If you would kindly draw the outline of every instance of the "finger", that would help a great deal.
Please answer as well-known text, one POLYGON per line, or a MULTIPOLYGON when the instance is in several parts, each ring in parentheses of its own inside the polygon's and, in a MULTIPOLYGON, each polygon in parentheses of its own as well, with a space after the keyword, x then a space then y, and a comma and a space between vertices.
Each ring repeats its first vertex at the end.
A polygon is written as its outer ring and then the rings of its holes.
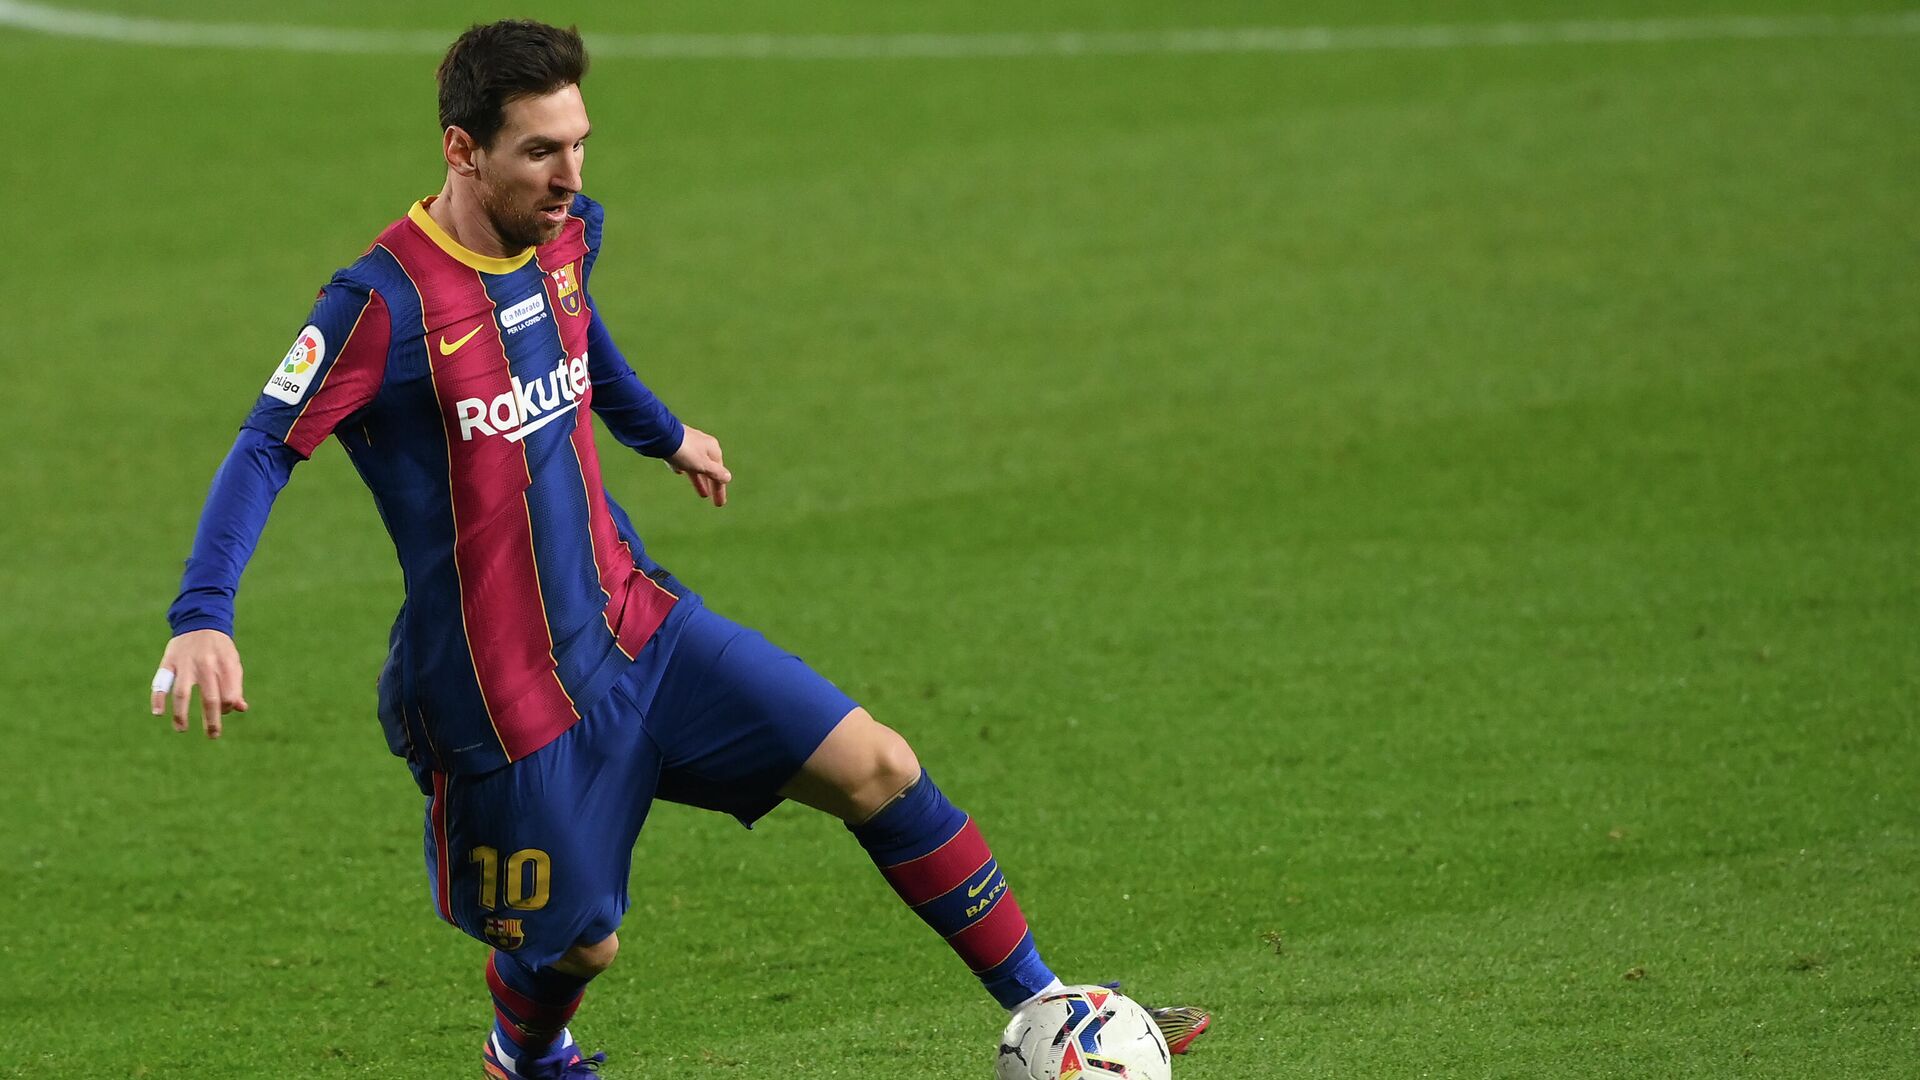
POLYGON ((705 500, 709 495, 706 479, 703 475, 697 472, 689 472, 687 475, 693 488, 698 496, 705 500))
POLYGON ((243 671, 237 662, 228 666, 226 675, 223 679, 223 686, 228 687, 225 712, 245 712, 249 709, 243 691, 243 671))
POLYGON ((717 507, 724 507, 726 504, 726 483, 723 481, 713 485, 713 504, 717 507))
POLYGON ((151 715, 158 716, 163 713, 168 695, 171 689, 175 673, 170 666, 163 664, 158 668, 150 695, 151 715))
POLYGON ((172 717, 173 729, 177 732, 185 732, 188 728, 188 717, 194 688, 197 684, 197 676, 189 662, 183 665, 177 673, 176 681, 172 693, 172 717))
POLYGON ((202 681, 200 688, 203 724, 206 735, 209 739, 219 738, 224 699, 217 672, 209 671, 202 681))

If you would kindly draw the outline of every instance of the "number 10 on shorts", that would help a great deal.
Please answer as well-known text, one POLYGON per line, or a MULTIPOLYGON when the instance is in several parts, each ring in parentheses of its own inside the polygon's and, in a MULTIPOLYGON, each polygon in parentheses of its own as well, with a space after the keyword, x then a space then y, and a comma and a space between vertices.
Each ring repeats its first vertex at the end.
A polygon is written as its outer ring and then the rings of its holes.
POLYGON ((495 910, 504 901, 505 906, 515 910, 530 911, 542 909, 549 901, 550 859, 545 851, 537 849, 524 849, 514 852, 505 859, 504 872, 498 851, 488 845, 472 848, 468 861, 480 866, 480 907, 487 911, 495 910))

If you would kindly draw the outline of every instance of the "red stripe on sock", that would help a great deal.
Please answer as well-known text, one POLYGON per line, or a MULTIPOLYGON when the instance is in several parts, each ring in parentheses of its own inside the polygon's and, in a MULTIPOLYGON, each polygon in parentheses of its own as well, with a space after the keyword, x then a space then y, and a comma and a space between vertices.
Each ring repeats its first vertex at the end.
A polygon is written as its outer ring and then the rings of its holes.
POLYGON ((507 984, 497 972, 495 954, 490 953, 486 965, 486 980, 491 994, 509 1010, 524 1020, 528 1020, 540 1010, 540 1006, 507 984))
POLYGON ((496 1014, 505 1018, 509 1025, 537 1039, 553 1035, 566 1026, 576 1012, 584 996, 584 989, 565 1003, 558 1004, 538 1002, 526 996, 505 982, 498 972, 495 953, 490 953, 486 968, 486 977, 489 989, 496 1001, 496 1014))
POLYGON ((496 1021, 501 1028, 509 1032, 518 1032, 524 1035, 525 1031, 519 1020, 512 1016, 496 1001, 494 1009, 496 1021))
POLYGON ((987 971, 1007 959, 1027 935, 1029 926, 1010 888, 986 915, 971 926, 948 939, 948 943, 976 974, 987 971))
POLYGON ((958 832, 938 848, 924 856, 883 869, 882 873, 908 906, 918 906, 943 895, 965 882, 991 859, 992 855, 977 826, 970 817, 958 832))

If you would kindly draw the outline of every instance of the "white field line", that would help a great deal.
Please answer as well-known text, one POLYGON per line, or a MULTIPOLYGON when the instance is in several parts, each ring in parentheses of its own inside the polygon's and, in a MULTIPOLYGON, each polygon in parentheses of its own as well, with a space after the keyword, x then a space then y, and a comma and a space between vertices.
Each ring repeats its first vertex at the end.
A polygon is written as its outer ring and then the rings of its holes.
MULTIPOLYGON (((1715 17, 1350 27, 1262 27, 1147 31, 852 34, 625 34, 587 35, 593 55, 669 59, 763 59, 808 60, 1002 58, 1185 54, 1254 54, 1727 40, 1920 35, 1920 10, 1885 14, 1790 17, 1715 17)), ((450 44, 456 30, 417 31, 178 21, 83 11, 18 0, 0 0, 0 25, 49 34, 139 45, 328 53, 439 54, 450 44)))

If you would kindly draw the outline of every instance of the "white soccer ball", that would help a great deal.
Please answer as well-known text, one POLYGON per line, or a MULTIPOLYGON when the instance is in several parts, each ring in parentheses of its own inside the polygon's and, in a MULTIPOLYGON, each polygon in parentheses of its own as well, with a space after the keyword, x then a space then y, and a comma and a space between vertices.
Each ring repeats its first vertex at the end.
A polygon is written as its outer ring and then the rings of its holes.
POLYGON ((994 1072, 999 1080, 1171 1080, 1169 1047, 1148 1012, 1130 998, 1102 986, 1068 986, 1020 1009, 1012 1017, 1000 1040, 994 1072))

